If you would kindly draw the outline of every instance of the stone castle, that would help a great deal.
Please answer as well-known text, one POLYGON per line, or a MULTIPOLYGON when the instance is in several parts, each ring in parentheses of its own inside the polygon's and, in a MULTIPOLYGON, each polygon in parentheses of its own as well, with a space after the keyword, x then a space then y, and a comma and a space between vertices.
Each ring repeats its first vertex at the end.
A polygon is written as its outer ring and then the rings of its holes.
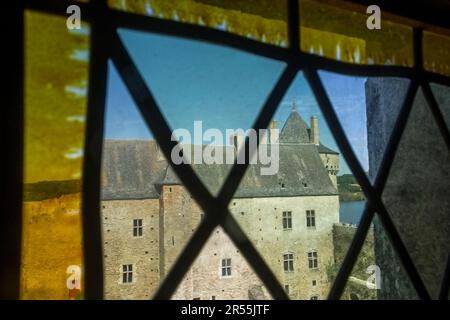
MULTIPOLYGON (((279 142, 279 172, 275 175, 266 176, 260 175, 259 164, 250 165, 230 205, 231 212, 273 271, 292 299, 324 299, 331 284, 326 270, 336 262, 333 241, 333 226, 339 222, 339 201, 336 177, 339 170, 339 154, 320 143, 317 117, 311 117, 310 128, 294 107, 280 132, 278 142, 269 136, 267 144, 279 142)), ((105 277, 105 299, 150 299, 155 292, 202 219, 203 213, 176 176, 154 141, 129 141, 106 140, 104 144, 102 178, 102 207, 105 277)), ((218 227, 211 235, 175 293, 173 299, 267 299, 271 298, 260 280, 222 229, 218 227)), ((193 164, 193 168, 212 193, 217 192, 231 165, 215 165, 193 164)), ((278 122, 272 121, 270 128, 278 128, 278 122)), ((223 148, 236 148, 232 145, 223 148)))

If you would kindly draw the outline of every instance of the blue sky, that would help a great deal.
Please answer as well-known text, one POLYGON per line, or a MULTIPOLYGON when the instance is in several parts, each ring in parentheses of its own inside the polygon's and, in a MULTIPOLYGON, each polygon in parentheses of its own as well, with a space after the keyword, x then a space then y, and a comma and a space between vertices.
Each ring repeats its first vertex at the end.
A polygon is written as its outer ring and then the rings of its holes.
MULTIPOLYGON (((284 63, 260 57, 233 49, 196 41, 120 29, 120 34, 133 59, 154 96, 171 128, 185 128, 192 132, 194 120, 203 120, 203 130, 210 128, 217 128, 225 134, 225 129, 250 128, 267 97, 285 67, 284 63)), ((321 77, 337 110, 342 124, 363 166, 367 170, 367 147, 365 123, 365 110, 364 79, 321 72, 321 77)), ((109 68, 105 135, 109 139, 153 139, 127 90, 111 62, 109 68)), ((298 112, 308 124, 311 115, 318 115, 321 142, 329 147, 339 151, 307 83, 301 73, 296 78, 283 99, 274 117, 282 126, 290 113, 292 101, 296 99, 298 112)), ((340 174, 350 172, 342 158, 340 174)))

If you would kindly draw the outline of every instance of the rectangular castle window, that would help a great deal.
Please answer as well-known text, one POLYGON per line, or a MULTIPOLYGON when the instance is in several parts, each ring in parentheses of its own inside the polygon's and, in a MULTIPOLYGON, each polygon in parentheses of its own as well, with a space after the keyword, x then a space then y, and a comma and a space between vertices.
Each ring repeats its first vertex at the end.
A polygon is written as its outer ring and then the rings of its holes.
POLYGON ((317 269, 318 267, 318 256, 317 252, 318 251, 312 250, 308 252, 308 263, 309 269, 317 269))
POLYGON ((283 263, 284 271, 287 272, 293 272, 294 270, 294 262, 293 255, 292 253, 288 253, 283 255, 283 263))
POLYGON ((314 227, 316 226, 315 217, 315 210, 306 210, 306 219, 307 227, 314 227))
POLYGON ((221 273, 223 277, 231 276, 231 258, 225 258, 227 259, 222 259, 222 264, 221 269, 222 273, 221 273))
POLYGON ((290 286, 286 284, 285 286, 284 284, 284 288, 287 295, 288 294, 289 296, 290 292, 290 286))
POLYGON ((122 265, 122 283, 132 283, 133 281, 133 265, 131 264, 124 264, 126 265, 122 265))
POLYGON ((134 219, 133 222, 133 236, 136 237, 141 237, 143 234, 143 220, 141 219, 134 219))
POLYGON ((292 228, 292 212, 290 211, 283 211, 283 219, 282 217, 283 229, 286 230, 291 230, 292 228))

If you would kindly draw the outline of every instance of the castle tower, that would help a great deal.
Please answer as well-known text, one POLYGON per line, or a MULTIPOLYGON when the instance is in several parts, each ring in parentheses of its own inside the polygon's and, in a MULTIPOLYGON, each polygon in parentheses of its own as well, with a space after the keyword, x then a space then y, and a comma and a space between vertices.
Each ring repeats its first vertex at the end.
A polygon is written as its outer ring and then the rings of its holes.
POLYGON ((317 147, 322 161, 324 165, 328 172, 330 178, 333 183, 333 184, 337 189, 337 175, 339 171, 339 153, 321 144, 320 143, 317 147))

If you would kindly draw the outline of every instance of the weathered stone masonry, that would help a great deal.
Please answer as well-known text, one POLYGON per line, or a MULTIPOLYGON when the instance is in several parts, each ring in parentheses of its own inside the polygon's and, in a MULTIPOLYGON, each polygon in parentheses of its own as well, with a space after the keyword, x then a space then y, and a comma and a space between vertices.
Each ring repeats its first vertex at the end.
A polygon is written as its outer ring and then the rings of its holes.
MULTIPOLYGON (((315 138, 297 111, 293 109, 279 136, 280 162, 278 175, 260 176, 260 164, 250 166, 230 205, 230 210, 272 269, 282 284, 289 287, 289 295, 296 299, 324 298, 330 285, 326 273, 327 265, 334 262, 333 225, 339 222, 339 202, 334 177, 338 170, 338 153, 320 144, 317 129, 315 138), (291 254, 293 258, 293 270, 284 270, 284 254, 291 254), (283 212, 290 212, 291 228, 283 229, 283 212), (306 211, 314 213, 314 226, 307 226, 306 211), (315 251, 317 266, 310 268, 308 255, 315 251)), ((105 263, 105 294, 108 299, 150 298, 166 275, 202 219, 203 213, 173 172, 154 141, 105 141, 103 165, 102 211, 105 263), (133 265, 133 279, 132 283, 123 283, 123 265, 133 265), (142 219, 143 235, 138 237, 133 235, 133 219, 142 219)), ((173 299, 268 299, 270 295, 242 256, 222 229, 216 228, 177 290, 173 299), (231 259, 231 275, 222 275, 222 259, 231 259)), ((225 165, 193 165, 194 169, 213 192, 220 188, 220 182, 230 168, 225 165)))

